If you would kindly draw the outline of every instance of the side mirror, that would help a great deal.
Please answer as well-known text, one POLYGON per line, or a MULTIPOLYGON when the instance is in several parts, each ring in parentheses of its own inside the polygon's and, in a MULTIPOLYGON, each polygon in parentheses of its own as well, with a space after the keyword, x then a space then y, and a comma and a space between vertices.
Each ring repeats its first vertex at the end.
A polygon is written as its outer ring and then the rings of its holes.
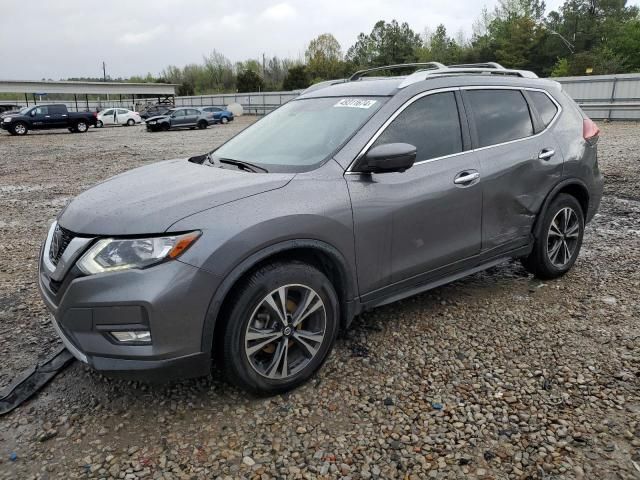
POLYGON ((36 114, 36 110, 34 109, 35 110, 31 110, 30 115, 30 116, 34 117, 36 114))
POLYGON ((377 146, 369 150, 356 166, 355 171, 365 173, 380 173, 403 172, 412 167, 416 159, 417 148, 411 144, 401 143, 391 143, 377 146))

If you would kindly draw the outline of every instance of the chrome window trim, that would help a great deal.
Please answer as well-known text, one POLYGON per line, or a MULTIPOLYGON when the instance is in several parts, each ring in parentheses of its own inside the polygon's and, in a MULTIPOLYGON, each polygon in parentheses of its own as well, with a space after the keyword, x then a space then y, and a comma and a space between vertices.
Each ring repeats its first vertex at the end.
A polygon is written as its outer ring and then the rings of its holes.
POLYGON ((414 166, 420 165, 453 157, 519 142, 535 138, 547 132, 556 122, 563 110, 558 101, 544 89, 532 87, 505 86, 491 85, 483 86, 480 85, 476 86, 452 87, 431 90, 419 93, 408 100, 392 114, 376 132, 372 138, 368 141, 355 158, 349 165, 345 173, 346 175, 360 174, 361 172, 352 170, 353 165, 363 156, 378 138, 395 119, 408 107, 416 101, 420 99, 433 94, 451 92, 466 90, 507 90, 530 91, 542 92, 547 95, 556 106, 557 110, 556 114, 549 124, 542 130, 536 134, 529 136, 483 147, 467 150, 452 154, 419 161, 414 163, 414 166))

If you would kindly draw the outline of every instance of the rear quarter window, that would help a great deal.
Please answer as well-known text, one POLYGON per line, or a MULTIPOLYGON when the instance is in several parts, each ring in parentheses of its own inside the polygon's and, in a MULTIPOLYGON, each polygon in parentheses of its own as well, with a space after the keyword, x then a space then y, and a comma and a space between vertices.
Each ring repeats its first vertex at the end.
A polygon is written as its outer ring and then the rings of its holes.
POLYGON ((556 104, 550 99, 548 95, 543 92, 535 91, 527 91, 530 97, 535 109, 538 113, 546 129, 546 127, 553 121, 558 111, 556 104))
POLYGON ((479 147, 485 147, 528 137, 534 135, 534 129, 528 105, 522 93, 518 90, 487 89, 489 90, 470 90, 466 92, 466 98, 470 104, 472 117, 474 121, 477 134, 479 147))

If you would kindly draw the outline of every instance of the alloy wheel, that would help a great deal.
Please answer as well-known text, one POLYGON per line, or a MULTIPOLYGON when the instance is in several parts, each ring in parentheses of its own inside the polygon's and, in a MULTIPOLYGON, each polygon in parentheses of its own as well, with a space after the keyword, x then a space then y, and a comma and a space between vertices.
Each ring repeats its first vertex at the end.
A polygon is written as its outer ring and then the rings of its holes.
POLYGON ((14 132, 19 135, 22 135, 26 133, 26 128, 23 124, 19 124, 14 127, 14 132))
POLYGON ((563 268, 569 263, 575 252, 579 241, 580 233, 580 222, 576 213, 571 207, 564 207, 556 213, 550 225, 547 237, 547 256, 552 265, 557 268, 563 268))
POLYGON ((266 378, 280 380, 294 376, 304 369, 315 358, 323 343, 326 331, 326 310, 322 298, 310 287, 298 284, 281 286, 263 298, 253 312, 246 329, 244 341, 246 357, 254 371, 266 378))

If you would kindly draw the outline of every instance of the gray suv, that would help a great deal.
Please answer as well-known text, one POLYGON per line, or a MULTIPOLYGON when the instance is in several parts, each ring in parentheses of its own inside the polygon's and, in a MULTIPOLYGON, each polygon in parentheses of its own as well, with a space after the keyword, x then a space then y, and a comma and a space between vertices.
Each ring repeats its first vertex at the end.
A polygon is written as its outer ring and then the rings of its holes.
POLYGON ((535 78, 530 72, 507 70, 495 64, 452 66, 427 64, 405 77, 372 77, 361 71, 346 79, 316 85, 206 155, 165 161, 125 172, 82 193, 63 210, 50 229, 41 253, 39 286, 57 332, 74 356, 98 370, 165 378, 207 375, 215 358, 233 382, 250 391, 271 394, 293 388, 310 377, 325 361, 339 332, 359 313, 427 290, 517 257, 529 271, 546 280, 561 276, 572 267, 580 251, 584 228, 598 209, 604 184, 597 160, 598 129, 555 82, 535 78))

